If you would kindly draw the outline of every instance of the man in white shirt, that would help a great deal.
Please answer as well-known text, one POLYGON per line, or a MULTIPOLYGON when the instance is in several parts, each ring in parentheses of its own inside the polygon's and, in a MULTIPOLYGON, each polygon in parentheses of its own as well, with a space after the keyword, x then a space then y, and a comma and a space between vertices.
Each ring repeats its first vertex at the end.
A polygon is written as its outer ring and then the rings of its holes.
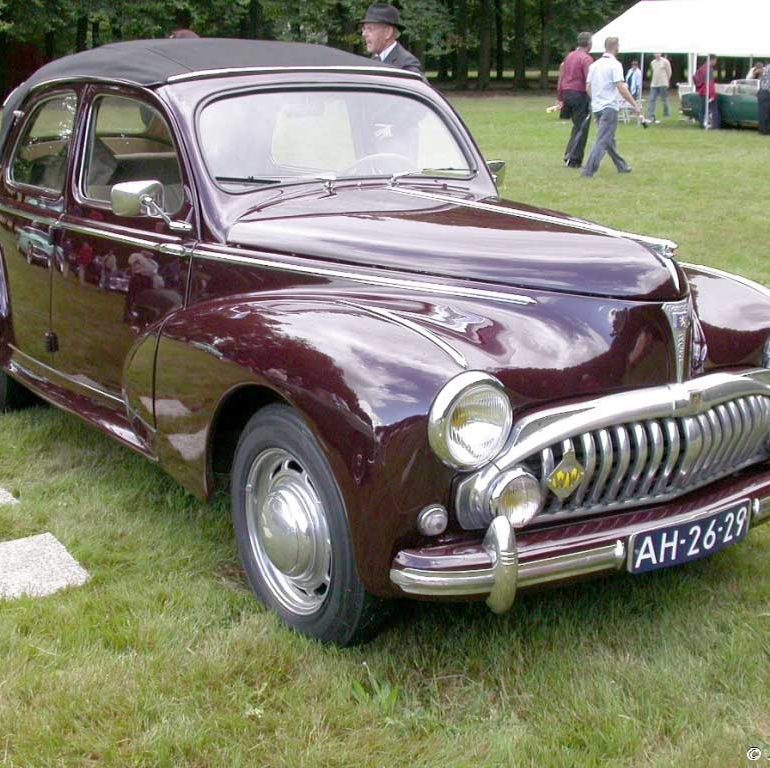
POLYGON ((651 67, 652 75, 650 87, 650 99, 648 113, 648 119, 655 120, 656 104, 658 99, 663 100, 663 105, 664 117, 669 117, 670 113, 668 99, 668 93, 672 70, 669 60, 660 52, 656 52, 651 63, 651 67))
POLYGON ((618 95, 627 101, 635 113, 640 117, 641 109, 631 94, 624 80, 622 66, 616 57, 619 50, 619 40, 615 37, 610 37, 605 40, 605 52, 602 57, 593 63, 589 69, 587 80, 587 91, 591 101, 592 112, 598 123, 598 136, 588 161, 582 173, 583 177, 590 178, 596 173, 605 153, 609 154, 619 173, 631 173, 631 168, 616 150, 615 135, 617 127, 619 106, 618 95))

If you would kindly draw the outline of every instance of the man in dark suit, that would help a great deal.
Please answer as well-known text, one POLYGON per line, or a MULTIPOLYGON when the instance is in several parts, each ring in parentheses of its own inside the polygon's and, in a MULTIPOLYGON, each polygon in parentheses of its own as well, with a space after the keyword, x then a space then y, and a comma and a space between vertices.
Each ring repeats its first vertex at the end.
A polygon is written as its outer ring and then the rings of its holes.
POLYGON ((362 26, 362 36, 365 42, 367 50, 374 58, 397 67, 422 74, 422 68, 419 60, 397 41, 403 26, 400 21, 400 12, 394 6, 383 3, 374 3, 368 8, 365 18, 360 22, 362 26))

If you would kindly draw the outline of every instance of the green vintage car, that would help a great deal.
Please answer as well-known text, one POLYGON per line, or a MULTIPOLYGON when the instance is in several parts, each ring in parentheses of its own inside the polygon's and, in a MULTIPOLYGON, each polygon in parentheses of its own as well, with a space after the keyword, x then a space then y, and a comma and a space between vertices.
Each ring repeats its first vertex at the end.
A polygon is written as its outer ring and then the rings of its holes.
MULTIPOLYGON (((717 84, 717 97, 721 118, 722 125, 757 127, 758 123, 758 107, 757 94, 759 81, 754 79, 735 80, 728 84, 717 84)), ((683 114, 699 122, 703 120, 703 98, 694 92, 682 94, 681 99, 681 109, 683 114)))

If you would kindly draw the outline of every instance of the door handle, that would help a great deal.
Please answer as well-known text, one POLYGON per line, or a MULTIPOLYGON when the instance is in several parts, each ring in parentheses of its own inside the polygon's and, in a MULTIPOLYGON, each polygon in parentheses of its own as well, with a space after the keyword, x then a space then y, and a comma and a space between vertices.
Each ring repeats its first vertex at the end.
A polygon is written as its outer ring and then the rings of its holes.
POLYGON ((158 248, 158 252, 165 255, 183 257, 189 252, 182 245, 170 243, 163 243, 158 248))

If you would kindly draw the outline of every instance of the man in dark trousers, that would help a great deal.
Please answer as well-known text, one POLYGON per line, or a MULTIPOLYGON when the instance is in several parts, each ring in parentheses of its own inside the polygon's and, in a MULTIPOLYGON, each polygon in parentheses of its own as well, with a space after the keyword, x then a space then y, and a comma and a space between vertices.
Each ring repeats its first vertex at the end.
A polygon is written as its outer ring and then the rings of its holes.
POLYGON ((400 21, 400 12, 394 6, 383 3, 375 3, 369 6, 365 18, 360 22, 362 27, 362 36, 365 42, 367 50, 374 58, 397 67, 422 74, 422 68, 419 60, 397 41, 403 26, 400 21))
POLYGON ((573 168, 581 168, 590 126, 590 100, 587 94, 586 85, 588 70, 593 61, 589 53, 592 45, 592 35, 588 32, 581 32, 577 38, 577 48, 566 56, 561 69, 558 87, 558 99, 563 105, 561 116, 567 118, 572 118, 573 126, 564 155, 564 165, 573 168))

